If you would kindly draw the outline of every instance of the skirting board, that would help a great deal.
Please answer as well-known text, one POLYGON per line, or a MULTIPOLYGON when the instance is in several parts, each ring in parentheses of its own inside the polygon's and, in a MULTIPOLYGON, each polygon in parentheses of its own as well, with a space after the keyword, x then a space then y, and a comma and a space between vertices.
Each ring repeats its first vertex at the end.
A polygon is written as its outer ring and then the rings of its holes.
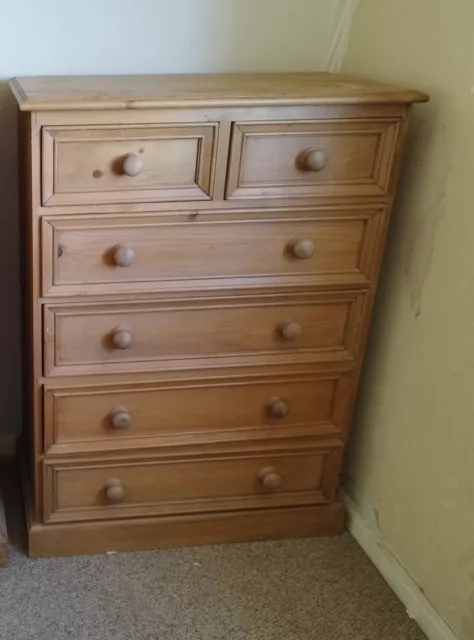
POLYGON ((346 506, 347 516, 346 525, 349 531, 375 566, 379 572, 407 609, 408 615, 416 621, 429 640, 458 640, 453 631, 435 610, 420 588, 395 557, 382 537, 372 529, 368 521, 362 517, 355 502, 349 498, 347 494, 343 494, 343 500, 346 506))

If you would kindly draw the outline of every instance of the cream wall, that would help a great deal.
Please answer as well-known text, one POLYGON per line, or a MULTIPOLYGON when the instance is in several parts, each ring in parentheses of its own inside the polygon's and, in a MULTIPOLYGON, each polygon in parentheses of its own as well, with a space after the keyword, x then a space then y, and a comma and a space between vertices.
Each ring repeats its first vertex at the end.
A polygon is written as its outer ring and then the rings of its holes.
MULTIPOLYGON (((337 69, 344 53, 352 12, 358 0, 208 0, 75 0, 24 0, 19 3, 3 3, 1 11, 0 62, 0 80, 16 75, 111 73, 302 70, 337 69)), ((15 107, 5 84, 0 84, 0 215, 2 234, 2 250, 0 254, 0 292, 3 300, 0 328, 3 341, 0 363, 0 395, 2 406, 0 417, 0 444, 18 433, 21 425, 19 301, 15 129, 15 107)))
POLYGON ((415 107, 406 162, 396 206, 358 409, 348 472, 349 487, 360 508, 437 610, 462 640, 474 639, 474 164, 474 3, 470 0, 415 0, 361 0, 355 19, 344 70, 408 84, 431 93, 432 103, 415 107))

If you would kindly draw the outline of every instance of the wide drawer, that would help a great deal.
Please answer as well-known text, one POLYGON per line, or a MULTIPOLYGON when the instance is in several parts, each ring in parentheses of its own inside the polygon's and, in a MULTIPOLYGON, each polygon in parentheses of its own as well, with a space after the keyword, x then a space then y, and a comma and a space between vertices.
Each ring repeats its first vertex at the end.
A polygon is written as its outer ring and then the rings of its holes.
POLYGON ((329 502, 333 499, 339 471, 342 447, 333 441, 327 445, 321 444, 314 448, 287 452, 280 451, 248 452, 189 457, 184 459, 159 459, 140 461, 98 462, 73 462, 62 459, 44 463, 44 521, 63 521, 130 517, 225 510, 248 509, 329 502))
POLYGON ((401 120, 384 118, 358 120, 287 122, 238 122, 233 125, 230 162, 226 193, 226 198, 265 198, 335 196, 383 196, 389 192, 392 166, 401 120))
POLYGON ((325 373, 253 379, 249 370, 245 380, 232 378, 134 385, 82 388, 47 388, 44 393, 45 421, 45 451, 52 453, 76 453, 81 451, 126 450, 139 447, 190 444, 206 442, 243 441, 291 436, 307 436, 339 433, 344 429, 352 385, 352 374, 325 373))
POLYGON ((42 202, 44 206, 186 200, 209 200, 212 196, 214 167, 218 125, 214 123, 136 126, 131 125, 69 126, 52 126, 42 128, 42 202))
POLYGON ((212 214, 184 214, 166 217, 149 216, 115 217, 100 216, 67 218, 63 217, 45 218, 42 222, 43 266, 43 295, 64 295, 82 292, 105 293, 197 287, 205 280, 214 285, 242 282, 259 283, 276 276, 280 278, 310 277, 313 284, 364 284, 370 277, 383 208, 363 209, 354 208, 299 211, 250 212, 239 217, 228 213, 225 220, 217 221, 212 214))
POLYGON ((152 303, 122 303, 75 305, 46 305, 44 309, 45 375, 89 374, 94 373, 255 364, 339 360, 354 357, 357 352, 365 295, 353 293, 335 294, 293 294, 181 300, 152 303))

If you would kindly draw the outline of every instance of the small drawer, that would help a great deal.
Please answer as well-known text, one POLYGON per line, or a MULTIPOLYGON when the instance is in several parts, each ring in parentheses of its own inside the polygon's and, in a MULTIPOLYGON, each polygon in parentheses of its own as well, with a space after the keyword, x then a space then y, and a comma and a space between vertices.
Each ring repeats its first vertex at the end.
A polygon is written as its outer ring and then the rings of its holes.
POLYGON ((227 199, 252 198, 326 197, 337 196, 383 196, 389 192, 392 164, 399 133, 400 119, 375 119, 330 121, 234 123, 226 195, 227 199))
POLYGON ((334 496, 340 464, 342 446, 332 443, 294 452, 255 452, 229 453, 216 456, 192 456, 185 459, 161 459, 138 461, 106 462, 102 461, 77 463, 62 459, 44 463, 44 519, 51 522, 204 512, 315 504, 329 502, 334 496))
POLYGON ((189 200, 208 200, 212 198, 213 178, 218 127, 215 123, 198 124, 135 126, 52 126, 42 128, 42 205, 47 206, 189 200))
POLYGON ((76 453, 81 451, 122 450, 140 447, 236 440, 245 441, 282 436, 308 436, 340 433, 346 417, 352 384, 352 374, 323 373, 280 378, 245 381, 227 378, 224 373, 220 380, 155 383, 132 387, 125 385, 118 385, 106 388, 46 388, 44 396, 45 418, 45 450, 50 453, 76 453))
POLYGON ((307 362, 350 359, 356 355, 365 294, 294 294, 184 300, 155 303, 117 303, 81 305, 45 305, 44 332, 45 375, 65 375, 175 369, 287 362, 307 362))
POLYGON ((65 216, 42 218, 43 267, 43 295, 74 295, 78 293, 115 293, 184 288, 197 288, 205 282, 206 287, 232 283, 241 285, 244 278, 251 284, 264 284, 277 277, 285 281, 299 277, 310 278, 313 285, 350 284, 367 284, 371 276, 377 237, 383 212, 382 208, 369 209, 275 212, 247 212, 244 219, 225 214, 227 220, 217 221, 209 214, 184 214, 162 218, 136 215, 130 218, 95 216, 91 218, 65 216))

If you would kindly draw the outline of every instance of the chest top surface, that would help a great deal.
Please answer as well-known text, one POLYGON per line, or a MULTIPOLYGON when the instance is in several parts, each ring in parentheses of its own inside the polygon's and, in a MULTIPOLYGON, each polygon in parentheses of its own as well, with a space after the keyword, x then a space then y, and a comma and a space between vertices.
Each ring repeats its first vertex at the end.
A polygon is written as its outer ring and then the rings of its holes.
POLYGON ((286 105, 325 104, 373 104, 394 103, 407 104, 427 101, 429 97, 418 91, 351 76, 323 72, 319 73, 198 74, 79 76, 52 76, 13 78, 10 84, 22 111, 27 111, 172 108, 195 106, 259 106, 271 104, 286 105))

